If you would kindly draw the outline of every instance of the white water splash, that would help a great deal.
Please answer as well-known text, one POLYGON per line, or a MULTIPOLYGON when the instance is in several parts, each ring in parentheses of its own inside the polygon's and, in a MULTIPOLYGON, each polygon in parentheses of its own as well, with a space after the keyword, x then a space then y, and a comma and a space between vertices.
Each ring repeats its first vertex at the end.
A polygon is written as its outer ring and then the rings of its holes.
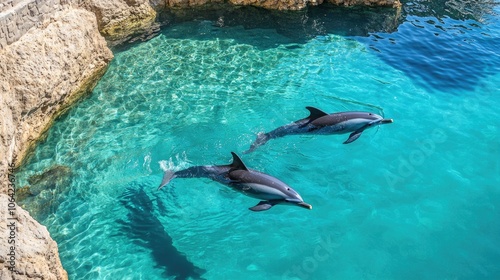
POLYGON ((152 173, 151 166, 151 153, 149 153, 144 156, 143 168, 147 170, 150 173, 152 173))
POLYGON ((187 168, 191 163, 187 158, 187 156, 185 152, 181 153, 183 154, 176 154, 173 159, 171 156, 168 160, 162 160, 158 162, 162 170, 165 171, 169 170, 176 171, 187 168))

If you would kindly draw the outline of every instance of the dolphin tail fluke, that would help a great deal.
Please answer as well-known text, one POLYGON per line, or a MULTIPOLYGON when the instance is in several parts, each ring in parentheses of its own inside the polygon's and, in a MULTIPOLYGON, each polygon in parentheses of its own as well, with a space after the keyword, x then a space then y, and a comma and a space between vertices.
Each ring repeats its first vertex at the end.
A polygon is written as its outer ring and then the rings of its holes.
POLYGON ((270 201, 260 201, 256 206, 249 208, 249 210, 254 211, 264 211, 269 209, 275 205, 275 203, 273 203, 270 201))
POLYGON ((356 131, 350 134, 349 138, 344 142, 342 143, 344 144, 348 144, 355 141, 356 140, 360 137, 363 131, 363 130, 359 131, 356 131))
POLYGON ((252 152, 260 146, 265 144, 266 142, 270 140, 270 138, 269 134, 263 132, 259 132, 257 135, 257 137, 253 144, 251 145, 250 149, 244 152, 244 154, 247 154, 252 152))
POLYGON ((158 190, 159 190, 165 186, 174 178, 175 178, 175 172, 170 170, 166 170, 163 177, 162 181, 158 188, 158 190))

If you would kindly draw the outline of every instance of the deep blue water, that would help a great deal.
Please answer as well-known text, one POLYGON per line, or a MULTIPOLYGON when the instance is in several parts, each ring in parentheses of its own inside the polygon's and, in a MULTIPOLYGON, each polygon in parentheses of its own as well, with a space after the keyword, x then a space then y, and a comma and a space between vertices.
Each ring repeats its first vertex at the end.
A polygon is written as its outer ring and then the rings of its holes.
POLYGON ((118 48, 111 66, 90 97, 83 100, 58 120, 18 174, 22 185, 30 185, 34 195, 23 202, 58 241, 61 260, 71 279, 252 279, 498 279, 500 275, 500 112, 500 7, 497 1, 480 4, 469 1, 407 1, 401 10, 318 8, 281 17, 273 13, 245 9, 225 16, 216 13, 164 25, 159 35, 151 40, 118 48), (274 140, 241 158, 248 166, 280 178, 298 191, 313 210, 278 205, 266 212, 252 212, 247 209, 259 202, 206 179, 176 179, 160 192, 156 190, 163 174, 162 167, 176 170, 196 165, 226 164, 231 161, 230 151, 242 154, 260 133, 308 116, 305 106, 315 106, 327 112, 365 110, 393 118, 394 123, 364 132, 357 141, 343 146, 347 135, 290 136, 274 140), (48 171, 44 176, 30 177, 48 171))

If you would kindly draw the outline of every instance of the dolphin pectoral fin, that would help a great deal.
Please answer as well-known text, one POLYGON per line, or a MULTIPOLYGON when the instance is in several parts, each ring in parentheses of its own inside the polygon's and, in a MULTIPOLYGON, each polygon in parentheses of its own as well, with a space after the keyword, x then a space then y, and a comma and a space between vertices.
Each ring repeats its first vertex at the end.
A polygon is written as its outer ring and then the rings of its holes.
POLYGON ((275 205, 275 204, 269 201, 260 201, 256 206, 249 208, 252 211, 264 211, 269 209, 275 205))
POLYGON ((166 170, 163 177, 162 181, 157 190, 159 190, 169 183, 174 177, 175 179, 175 172, 174 172, 170 170, 166 170))
POLYGON ((363 131, 363 130, 359 131, 356 131, 350 134, 349 138, 344 142, 342 143, 344 144, 348 144, 355 141, 356 140, 360 137, 363 131))

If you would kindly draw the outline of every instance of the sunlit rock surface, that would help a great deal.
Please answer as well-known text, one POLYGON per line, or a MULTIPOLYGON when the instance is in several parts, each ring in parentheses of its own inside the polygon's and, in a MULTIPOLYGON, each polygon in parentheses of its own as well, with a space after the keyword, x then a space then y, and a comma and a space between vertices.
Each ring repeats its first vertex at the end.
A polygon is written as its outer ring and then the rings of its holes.
POLYGON ((8 211, 9 196, 0 193, 0 245, 0 279, 68 279, 67 273, 63 268, 59 258, 58 248, 56 242, 52 240, 45 226, 42 226, 31 217, 28 212, 17 206, 15 210, 14 220, 6 218, 12 218, 8 211), (15 264, 12 269, 9 269, 10 263, 13 259, 15 264), (12 230, 15 231, 13 238, 9 239, 12 230), (11 258, 12 252, 14 252, 15 257, 11 258), (9 241, 15 240, 9 243, 9 241))
MULTIPOLYGON (((1 134, 0 139, 1 171, 2 179, 6 178, 7 168, 10 163, 19 164, 40 137, 48 129, 55 118, 62 113, 80 97, 91 91, 104 72, 113 56, 104 39, 98 32, 95 16, 90 12, 80 9, 65 9, 54 13, 38 26, 29 30, 16 41, 0 50, 0 112, 2 116, 0 126, 1 134)), ((9 270, 5 259, 7 252, 0 252, 0 279, 28 279, 32 278, 49 279, 66 279, 67 275, 60 262, 56 244, 50 237, 49 233, 24 210, 17 206, 16 234, 16 265, 13 271, 9 270)), ((7 184, 2 184, 1 193, 1 211, 7 211, 7 184)), ((0 241, 2 250, 9 249, 2 244, 7 244, 6 234, 2 234, 0 241)), ((4 228, 7 223, 1 220, 2 233, 9 229, 4 228)), ((0 218, 5 219, 9 216, 2 212, 0 218)))
POLYGON ((156 13, 147 0, 131 0, 127 1, 123 0, 108 0, 104 1, 98 0, 91 0, 84 2, 83 6, 90 11, 92 11, 96 16, 100 32, 104 36, 112 40, 121 39, 133 33, 150 27, 154 22, 156 18, 156 13))
MULTIPOLYGON (((13 155, 17 155, 17 166, 30 148, 36 141, 50 126, 53 120, 77 99, 91 90, 105 71, 108 63, 113 56, 102 36, 98 33, 95 18, 92 13, 84 10, 69 10, 56 13, 52 19, 46 25, 39 29, 33 29, 24 35, 16 42, 8 46, 0 52, 0 74, 0 87, 1 91, 0 110, 2 117, 0 147, 3 161, 11 159, 13 155)), ((2 162, 2 168, 6 167, 7 163, 2 162)))

